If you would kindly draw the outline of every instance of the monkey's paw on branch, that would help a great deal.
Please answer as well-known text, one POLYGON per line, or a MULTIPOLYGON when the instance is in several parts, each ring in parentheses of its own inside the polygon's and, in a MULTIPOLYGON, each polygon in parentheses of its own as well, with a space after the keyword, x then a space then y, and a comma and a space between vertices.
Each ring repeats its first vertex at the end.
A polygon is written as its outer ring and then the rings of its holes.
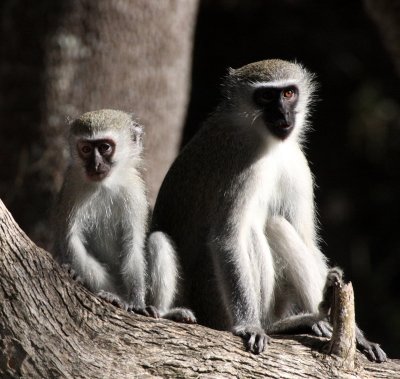
POLYGON ((256 354, 262 353, 270 342, 270 338, 264 331, 261 327, 249 325, 245 325, 243 326, 236 326, 233 330, 233 334, 238 336, 242 338, 245 346, 246 350, 256 354))
POLYGON ((382 349, 378 343, 374 343, 367 340, 364 336, 361 330, 358 327, 356 330, 356 341, 358 349, 371 361, 381 363, 387 361, 387 356, 383 349, 382 349))
POLYGON ((196 324, 197 320, 193 312, 190 310, 186 308, 177 307, 170 310, 166 313, 162 315, 162 318, 168 319, 177 322, 189 324, 196 324))
POLYGON ((330 338, 332 335, 332 329, 333 331, 332 325, 328 322, 324 320, 321 320, 311 325, 311 329, 313 333, 319 337, 325 337, 330 338))
POLYGON ((128 310, 128 304, 122 300, 119 296, 110 292, 104 290, 100 290, 96 295, 100 298, 113 305, 119 308, 124 310, 128 310))
POLYGON ((71 264, 67 263, 62 263, 64 264, 61 264, 62 269, 66 271, 71 278, 78 283, 84 285, 84 283, 82 277, 72 268, 71 264))
POLYGON ((160 313, 156 307, 150 305, 143 308, 137 308, 132 305, 130 305, 127 310, 130 312, 141 315, 158 319, 158 318, 162 317, 160 315, 160 313))

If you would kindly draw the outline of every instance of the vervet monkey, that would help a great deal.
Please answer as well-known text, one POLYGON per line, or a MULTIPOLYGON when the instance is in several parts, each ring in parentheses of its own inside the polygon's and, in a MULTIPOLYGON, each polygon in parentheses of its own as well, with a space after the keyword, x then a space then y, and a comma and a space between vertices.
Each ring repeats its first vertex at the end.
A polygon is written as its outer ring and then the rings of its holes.
POLYGON ((144 184, 139 171, 141 164, 142 140, 142 127, 133 119, 131 115, 121 111, 106 109, 85 113, 71 124, 69 140, 72 159, 65 176, 64 182, 59 198, 56 225, 56 241, 54 253, 60 263, 68 264, 74 273, 88 288, 99 296, 121 307, 140 313, 157 317, 157 311, 150 307, 145 306, 145 285, 146 265, 144 252, 148 209, 144 184))
MULTIPOLYGON (((323 298, 323 291, 328 273, 327 260, 318 248, 313 193, 313 179, 301 145, 308 121, 308 109, 313 97, 315 86, 313 76, 299 64, 280 60, 267 60, 250 64, 236 70, 231 69, 222 86, 223 98, 220 104, 197 134, 182 151, 166 175, 155 204, 151 229, 169 235, 175 245, 182 269, 182 285, 175 304, 189 306, 195 313, 199 323, 216 329, 229 330, 243 338, 248 349, 256 354, 262 352, 268 343, 267 333, 291 332, 295 329, 307 328, 327 337, 331 331, 318 307, 323 298)), ((379 345, 370 343, 358 333, 357 342, 372 360, 382 361, 387 358, 379 345)))

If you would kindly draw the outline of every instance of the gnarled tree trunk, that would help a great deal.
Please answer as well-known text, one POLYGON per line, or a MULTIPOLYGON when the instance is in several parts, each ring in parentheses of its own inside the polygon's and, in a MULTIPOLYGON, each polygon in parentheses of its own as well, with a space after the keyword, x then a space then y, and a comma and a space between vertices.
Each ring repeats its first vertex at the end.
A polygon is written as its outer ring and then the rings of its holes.
POLYGON ((258 356, 245 352, 240 339, 227 332, 216 331, 199 325, 179 324, 164 320, 158 320, 130 314, 100 300, 70 278, 53 260, 49 253, 33 244, 17 225, 0 200, 0 377, 5 378, 162 378, 295 378, 300 377, 325 378, 400 378, 400 365, 393 361, 382 364, 371 363, 358 352, 356 356, 354 370, 344 369, 339 358, 325 355, 321 352, 326 341, 311 336, 283 337, 274 338, 266 352, 258 356))

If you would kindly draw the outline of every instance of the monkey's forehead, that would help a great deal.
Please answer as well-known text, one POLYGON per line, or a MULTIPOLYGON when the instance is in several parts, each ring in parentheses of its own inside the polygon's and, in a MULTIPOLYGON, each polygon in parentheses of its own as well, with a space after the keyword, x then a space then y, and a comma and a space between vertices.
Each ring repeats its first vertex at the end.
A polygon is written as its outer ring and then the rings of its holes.
POLYGON ((273 59, 269 60, 265 60, 251 63, 235 70, 231 70, 230 73, 231 78, 252 82, 253 81, 266 81, 281 80, 294 79, 303 80, 308 73, 300 64, 278 59, 273 59))
POLYGON ((127 128, 132 128, 140 125, 134 120, 132 115, 122 111, 109 109, 103 109, 85 113, 71 123, 71 133, 74 134, 94 133, 106 130, 117 130, 127 128))

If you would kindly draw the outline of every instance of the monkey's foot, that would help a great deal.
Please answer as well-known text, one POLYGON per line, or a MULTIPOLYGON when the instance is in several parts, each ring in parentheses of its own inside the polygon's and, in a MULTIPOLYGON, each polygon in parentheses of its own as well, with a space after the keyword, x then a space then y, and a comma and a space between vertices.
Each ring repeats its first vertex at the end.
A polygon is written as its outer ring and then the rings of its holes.
POLYGON ((262 353, 270 342, 270 338, 264 331, 261 327, 255 326, 248 325, 244 326, 237 326, 233 328, 233 334, 239 336, 243 339, 246 350, 256 354, 262 353))
POLYGON ((387 356, 386 354, 380 346, 379 344, 375 343, 368 342, 368 344, 366 345, 361 345, 357 343, 358 347, 363 354, 371 361, 379 363, 386 362, 387 360, 387 356))
POLYGON ((162 318, 168 319, 177 322, 184 323, 193 324, 197 323, 196 317, 192 311, 186 308, 173 308, 166 313, 162 314, 162 318))
POLYGON ((128 311, 138 314, 148 317, 156 318, 160 318, 160 314, 157 308, 153 306, 150 305, 143 308, 136 308, 132 306, 130 306, 128 307, 128 311))
POLYGON ((70 276, 73 280, 83 285, 84 284, 83 280, 79 274, 72 268, 71 264, 67 263, 63 263, 61 266, 70 276))
POLYGON ((357 348, 371 361, 379 363, 387 361, 387 356, 379 344, 368 341, 363 334, 361 330, 357 326, 356 333, 356 338, 357 348))
POLYGON ((100 298, 110 303, 118 308, 126 310, 128 309, 128 305, 117 295, 107 291, 101 290, 96 295, 100 298))

